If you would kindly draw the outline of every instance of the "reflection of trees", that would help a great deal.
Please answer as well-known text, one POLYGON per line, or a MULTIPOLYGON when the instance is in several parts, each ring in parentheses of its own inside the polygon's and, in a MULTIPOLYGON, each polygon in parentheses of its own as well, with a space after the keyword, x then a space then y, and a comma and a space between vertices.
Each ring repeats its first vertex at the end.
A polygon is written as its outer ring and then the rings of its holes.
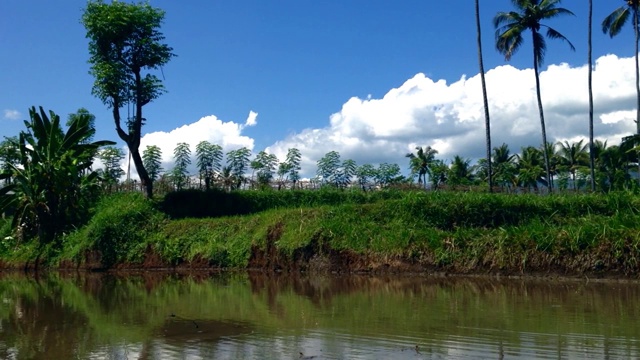
POLYGON ((79 347, 64 346, 69 343, 82 344, 91 335, 82 328, 87 319, 81 314, 69 310, 60 297, 60 291, 56 284, 46 281, 28 280, 19 281, 7 280, 1 281, 0 292, 9 310, 7 313, 0 313, 0 358, 7 359, 13 354, 20 359, 67 359, 76 358, 83 349, 79 347))
POLYGON ((126 352, 141 359, 159 358, 168 348, 176 351, 170 358, 193 351, 212 356, 222 354, 278 356, 318 354, 307 347, 310 338, 321 343, 324 350, 347 358, 346 345, 380 347, 379 341, 412 350, 407 341, 416 341, 423 355, 449 356, 454 344, 468 346, 464 341, 482 343, 483 351, 508 358, 525 354, 522 349, 542 349, 566 355, 582 349, 606 351, 611 357, 619 357, 624 351, 633 356, 637 349, 627 340, 640 337, 640 327, 635 320, 640 314, 636 301, 640 294, 640 284, 625 284, 487 279, 451 279, 446 277, 296 276, 255 274, 183 276, 147 275, 141 276, 84 276, 72 278, 53 276, 38 281, 24 278, 0 278, 0 293, 9 306, 0 307, 0 358, 10 358, 12 350, 20 355, 16 358, 85 358, 89 356, 113 356, 126 352), (277 336, 285 346, 277 349, 262 345, 273 341, 272 336, 277 336), (244 336, 256 329, 259 335, 244 336))

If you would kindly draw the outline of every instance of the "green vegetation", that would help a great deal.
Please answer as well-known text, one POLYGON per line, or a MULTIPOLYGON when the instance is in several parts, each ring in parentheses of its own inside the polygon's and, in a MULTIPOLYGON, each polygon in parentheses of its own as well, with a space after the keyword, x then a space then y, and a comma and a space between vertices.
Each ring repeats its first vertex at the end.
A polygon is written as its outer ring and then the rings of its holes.
POLYGON ((26 130, 22 132, 14 145, 19 155, 15 163, 8 163, 6 170, 0 172, 0 180, 5 179, 9 182, 0 189, 0 212, 9 212, 13 214, 12 226, 15 230, 14 235, 20 240, 36 237, 41 245, 47 245, 56 240, 59 234, 75 224, 79 224, 86 220, 88 206, 85 202, 90 200, 97 183, 98 174, 91 169, 94 157, 99 147, 114 144, 108 141, 87 142, 93 135, 94 131, 90 124, 90 116, 82 115, 73 118, 66 132, 62 129, 59 116, 52 111, 47 114, 42 107, 37 111, 33 106, 29 112, 31 121, 25 121, 26 130))
MULTIPOLYGON (((147 199, 137 194, 104 195, 118 190, 123 173, 119 165, 125 155, 106 141, 93 142, 95 117, 83 108, 70 115, 66 134, 57 115, 32 108, 25 132, 0 142, 0 212, 14 220, 0 222, 0 259, 11 265, 28 263, 95 268, 123 266, 172 266, 186 264, 221 267, 307 268, 313 256, 327 259, 337 270, 432 269, 463 271, 519 271, 553 269, 571 272, 622 272, 629 274, 638 271, 638 184, 631 169, 639 168, 639 135, 626 136, 619 145, 608 146, 604 141, 547 143, 538 75, 546 47, 542 27, 549 39, 569 40, 541 22, 572 12, 558 6, 561 0, 512 2, 518 11, 497 13, 495 20, 497 49, 509 59, 523 43, 523 33, 532 32, 534 69, 542 133, 542 146, 526 146, 513 155, 506 144, 490 149, 489 117, 486 112, 487 157, 472 165, 472 160, 456 155, 450 160, 436 159, 437 151, 430 146, 416 146, 416 152, 407 154, 410 176, 404 176, 398 163, 359 164, 331 150, 318 160, 315 178, 302 181, 302 153, 291 147, 284 162, 264 150, 254 156, 248 147, 228 151, 224 156, 222 146, 203 141, 194 148, 199 180, 187 171, 193 159, 189 143, 179 142, 174 152, 174 169, 163 173, 161 148, 149 145, 140 156, 139 148, 144 120, 141 109, 164 92, 161 80, 152 74, 175 56, 159 30, 165 13, 148 5, 90 0, 81 18, 89 40, 91 72, 95 79, 93 92, 112 112, 118 135, 128 146, 147 199), (500 191, 511 195, 447 192, 452 189, 469 191, 489 183, 489 192, 500 191), (541 184, 564 193, 551 197, 525 195, 539 190, 541 184), (133 108, 132 118, 121 119, 120 110, 127 105, 133 108), (106 168, 94 172, 91 165, 98 156, 106 168), (579 194, 587 189, 600 191, 604 194, 579 194), (444 191, 424 192, 428 181, 431 189, 444 191)), ((637 38, 638 1, 629 1, 603 21, 603 30, 614 36, 632 15, 637 38)), ((481 46, 478 42, 479 64, 483 74, 481 46)), ((476 20, 480 8, 476 0, 476 20)))
POLYGON ((153 7, 147 3, 129 3, 115 1, 107 4, 100 0, 90 0, 82 16, 82 23, 87 31, 86 36, 89 40, 91 72, 95 79, 92 93, 113 111, 113 118, 118 136, 127 144, 138 174, 149 198, 153 196, 153 184, 139 151, 143 123, 147 120, 142 113, 144 106, 156 99, 164 92, 162 80, 149 71, 158 69, 167 64, 174 55, 171 47, 163 43, 164 36, 160 30, 164 17, 164 11, 153 7), (123 127, 120 109, 132 104, 134 112, 131 118, 126 119, 123 127))
MULTIPOLYGON (((198 206, 175 209, 172 216, 160 210, 170 204, 178 205, 196 197, 195 191, 174 193, 162 201, 151 203, 140 194, 119 194, 107 197, 98 206, 95 214, 86 226, 64 237, 60 251, 50 254, 49 265, 69 265, 93 268, 186 266, 224 268, 265 267, 275 269, 312 269, 311 258, 325 259, 332 265, 319 271, 427 271, 527 273, 554 270, 569 274, 592 273, 633 275, 638 270, 640 255, 640 236, 636 225, 640 219, 640 199, 625 193, 552 196, 410 191, 382 191, 366 194, 360 191, 210 192, 198 194, 204 199, 198 211, 207 212, 206 203, 213 209, 226 209, 248 215, 212 214, 184 213, 188 209, 198 209, 198 206), (226 195, 228 203, 238 207, 220 205, 226 195), (355 259, 353 263, 340 263, 345 258, 355 259)), ((21 254, 19 260, 36 256, 36 249, 24 244, 16 244, 12 253, 5 248, 1 255, 6 263, 15 263, 15 254, 21 254)))

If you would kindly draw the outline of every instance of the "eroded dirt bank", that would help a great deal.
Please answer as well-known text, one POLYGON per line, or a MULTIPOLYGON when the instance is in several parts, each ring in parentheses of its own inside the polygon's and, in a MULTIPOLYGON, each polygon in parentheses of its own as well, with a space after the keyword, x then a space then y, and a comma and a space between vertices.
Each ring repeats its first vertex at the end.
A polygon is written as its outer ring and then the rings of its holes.
POLYGON ((87 252, 82 260, 77 262, 65 261, 54 267, 34 262, 15 264, 0 263, 0 270, 23 270, 32 271, 41 269, 98 272, 115 272, 164 271, 187 272, 214 272, 234 270, 247 270, 271 273, 363 274, 437 275, 442 276, 487 276, 589 278, 640 280, 640 275, 634 261, 623 261, 611 255, 611 251, 604 246, 589 253, 577 254, 553 254, 532 251, 526 252, 526 257, 514 256, 505 261, 503 253, 499 258, 493 254, 486 253, 481 258, 468 259, 446 264, 438 264, 435 255, 427 252, 393 256, 370 253, 358 253, 348 250, 336 250, 318 241, 313 241, 307 246, 288 254, 278 249, 275 244, 276 234, 270 235, 265 248, 253 246, 248 265, 244 268, 223 268, 202 257, 197 256, 190 261, 171 263, 164 260, 151 248, 147 248, 142 262, 132 263, 119 263, 112 266, 105 266, 98 251, 87 252))

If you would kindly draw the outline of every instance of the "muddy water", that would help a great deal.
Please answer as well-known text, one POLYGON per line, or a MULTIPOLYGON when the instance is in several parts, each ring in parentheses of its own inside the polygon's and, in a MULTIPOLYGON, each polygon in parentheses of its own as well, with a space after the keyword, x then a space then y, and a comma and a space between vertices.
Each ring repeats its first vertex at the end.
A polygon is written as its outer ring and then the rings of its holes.
POLYGON ((579 281, 468 279, 386 277, 269 277, 247 274, 194 276, 150 274, 120 276, 47 274, 36 277, 10 275, 0 276, 0 359, 319 359, 533 359, 625 359, 640 358, 640 285, 635 283, 579 281))

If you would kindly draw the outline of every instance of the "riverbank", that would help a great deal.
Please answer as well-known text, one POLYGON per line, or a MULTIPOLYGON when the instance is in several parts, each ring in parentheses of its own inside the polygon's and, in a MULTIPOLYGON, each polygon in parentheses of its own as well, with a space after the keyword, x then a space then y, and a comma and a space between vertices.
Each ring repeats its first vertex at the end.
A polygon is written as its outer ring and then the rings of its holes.
POLYGON ((165 269, 188 270, 255 269, 264 271, 350 273, 426 273, 480 275, 548 275, 623 278, 638 278, 640 253, 640 198, 628 194, 539 196, 450 192, 391 192, 368 195, 333 192, 291 192, 273 192, 238 193, 231 195, 187 192, 153 203, 136 194, 119 194, 103 199, 88 224, 62 238, 58 247, 51 246, 38 250, 37 244, 4 240, 0 249, 2 268, 24 268, 47 267, 56 269, 101 270, 150 270, 165 269), (236 214, 223 213, 221 208, 236 214))

